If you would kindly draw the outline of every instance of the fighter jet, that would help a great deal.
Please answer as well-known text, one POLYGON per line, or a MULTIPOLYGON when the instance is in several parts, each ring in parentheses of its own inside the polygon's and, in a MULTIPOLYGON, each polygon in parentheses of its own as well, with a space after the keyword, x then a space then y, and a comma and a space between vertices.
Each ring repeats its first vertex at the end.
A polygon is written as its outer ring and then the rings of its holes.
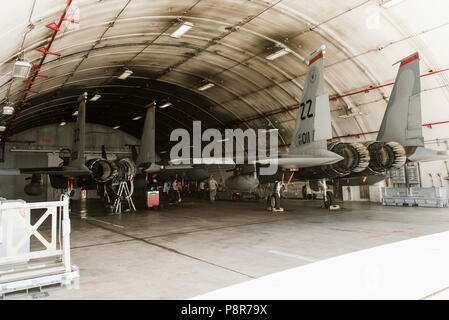
POLYGON ((407 161, 429 161, 449 159, 449 151, 432 150, 424 147, 424 140, 422 132, 421 107, 421 92, 419 62, 419 54, 415 53, 399 61, 400 65, 396 79, 376 141, 344 143, 339 141, 329 143, 325 140, 332 138, 329 133, 330 123, 330 116, 328 102, 320 100, 320 95, 324 92, 319 89, 311 93, 306 90, 313 88, 323 88, 323 80, 322 49, 308 57, 310 67, 306 81, 306 85, 296 126, 295 132, 292 138, 292 150, 287 157, 280 155, 278 162, 281 169, 274 175, 265 176, 261 175, 255 177, 256 167, 251 170, 246 169, 245 179, 241 173, 230 177, 231 187, 241 184, 255 189, 258 183, 271 183, 276 180, 295 181, 309 181, 312 189, 318 190, 318 181, 324 187, 325 201, 326 207, 336 201, 331 192, 326 190, 326 179, 343 185, 353 185, 374 184, 384 179, 387 170, 402 168, 407 161), (324 124, 317 115, 314 122, 307 122, 309 113, 304 107, 304 101, 317 101, 316 105, 323 108, 313 110, 314 103, 311 103, 310 114, 314 115, 322 109, 322 119, 326 119, 329 126, 325 131, 324 139, 317 143, 309 143, 310 132, 314 132, 317 124, 321 128, 324 124), (307 163, 307 158, 301 162, 299 158, 295 159, 295 153, 300 153, 302 158, 302 152, 312 152, 325 154, 323 148, 327 151, 340 156, 339 160, 326 163, 319 163, 323 158, 314 163, 315 159, 307 163), (290 173, 284 169, 291 169, 290 173))
POLYGON ((329 143, 328 148, 346 157, 345 159, 332 165, 312 167, 295 173, 294 179, 305 180, 316 180, 325 178, 336 180, 342 185, 359 185, 375 183, 383 179, 387 170, 400 168, 407 162, 445 160, 449 159, 449 150, 435 150, 424 147, 424 139, 422 129, 421 91, 419 59, 419 54, 416 52, 394 64, 400 64, 395 82, 380 128, 376 141, 347 143, 337 142, 329 143))
MULTIPOLYGON (((149 103, 142 135, 140 152, 138 153, 134 146, 132 150, 133 158, 123 158, 115 160, 108 160, 105 148, 103 147, 101 158, 93 158, 86 161, 85 156, 85 133, 87 93, 83 93, 78 100, 79 104, 78 115, 74 133, 74 140, 71 151, 66 149, 59 154, 62 161, 61 166, 56 167, 5 169, 0 169, 0 175, 11 175, 32 174, 31 180, 25 187, 25 193, 32 196, 40 195, 43 191, 41 179, 41 175, 48 174, 53 188, 64 189, 83 188, 87 189, 99 186, 117 185, 119 181, 130 181, 135 188, 143 188, 146 184, 147 174, 170 170, 179 171, 193 168, 189 166, 181 165, 172 166, 159 164, 159 159, 155 152, 155 130, 154 111, 156 107, 156 103, 149 103)), ((202 173, 201 177, 206 176, 202 173)))
POLYGON ((67 187, 67 180, 90 175, 91 171, 84 162, 85 134, 85 109, 87 97, 87 93, 83 93, 78 99, 79 105, 79 110, 72 149, 70 154, 64 156, 64 161, 62 165, 57 167, 26 168, 10 169, 0 169, 0 175, 12 175, 31 174, 32 176, 30 183, 25 186, 25 192, 29 195, 40 195, 44 189, 41 186, 41 174, 47 174, 59 178, 58 180, 64 179, 65 183, 64 187, 67 187))

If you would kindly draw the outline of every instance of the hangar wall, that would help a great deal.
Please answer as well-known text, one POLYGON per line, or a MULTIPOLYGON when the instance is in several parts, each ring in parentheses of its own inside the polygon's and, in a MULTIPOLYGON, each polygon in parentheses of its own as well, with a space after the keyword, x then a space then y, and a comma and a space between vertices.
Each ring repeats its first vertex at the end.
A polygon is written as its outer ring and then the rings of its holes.
MULTIPOLYGON (((66 148, 72 146, 74 127, 74 123, 68 123, 67 125, 61 126, 57 124, 44 126, 22 132, 9 139, 13 142, 7 142, 5 148, 4 162, 0 164, 0 168, 37 167, 56 166, 55 159, 58 159, 58 152, 48 154, 44 152, 25 152, 11 151, 11 149, 44 150, 57 150, 60 148, 66 148)), ((109 152, 130 152, 129 148, 125 147, 126 144, 135 145, 140 144, 140 140, 122 131, 116 130, 106 126, 88 123, 86 126, 86 151, 96 151, 101 152, 101 146, 105 145, 109 158, 114 159, 115 155, 110 155, 109 152)), ((53 200, 57 196, 54 191, 50 186, 48 177, 44 177, 44 191, 42 195, 38 196, 29 196, 25 194, 24 187, 27 182, 24 179, 30 175, 21 175, 19 176, 2 176, 0 186, 0 197, 11 199, 22 199, 28 201, 40 201, 53 200)), ((87 158, 100 156, 100 154, 88 154, 87 158)))

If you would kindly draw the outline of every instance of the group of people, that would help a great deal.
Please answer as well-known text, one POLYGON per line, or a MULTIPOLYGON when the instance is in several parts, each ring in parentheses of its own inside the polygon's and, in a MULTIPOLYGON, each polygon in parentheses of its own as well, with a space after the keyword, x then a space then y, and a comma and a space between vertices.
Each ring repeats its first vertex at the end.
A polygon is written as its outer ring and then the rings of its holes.
POLYGON ((210 176, 209 179, 200 182, 194 181, 184 182, 182 176, 181 178, 177 177, 172 180, 166 181, 160 186, 156 178, 152 178, 147 190, 154 191, 159 191, 162 197, 168 200, 168 204, 173 204, 182 202, 182 196, 188 196, 199 197, 200 199, 204 199, 208 196, 211 202, 215 202, 217 191, 222 190, 222 185, 217 182, 213 176, 210 176))
MULTIPOLYGON (((212 203, 215 202, 217 191, 223 191, 223 184, 218 183, 212 175, 209 178, 198 183, 197 181, 184 183, 182 178, 177 177, 172 181, 165 181, 161 187, 158 182, 157 178, 153 177, 150 181, 148 188, 149 191, 159 191, 163 198, 167 199, 169 204, 182 203, 182 196, 196 196, 202 199, 206 199, 207 195, 209 199, 212 203)), ((276 209, 280 208, 281 189, 285 187, 284 183, 280 181, 275 181, 272 192, 269 193, 267 199, 267 205, 276 209)), ((266 192, 268 192, 267 188, 266 192)))

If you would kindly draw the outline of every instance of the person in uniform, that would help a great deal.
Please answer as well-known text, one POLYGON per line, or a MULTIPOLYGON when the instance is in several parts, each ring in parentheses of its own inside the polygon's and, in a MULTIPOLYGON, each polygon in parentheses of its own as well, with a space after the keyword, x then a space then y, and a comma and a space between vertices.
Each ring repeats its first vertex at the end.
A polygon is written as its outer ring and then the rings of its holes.
POLYGON ((213 176, 210 176, 209 183, 209 189, 210 197, 210 201, 213 202, 215 201, 216 193, 217 193, 218 183, 214 178, 213 176))

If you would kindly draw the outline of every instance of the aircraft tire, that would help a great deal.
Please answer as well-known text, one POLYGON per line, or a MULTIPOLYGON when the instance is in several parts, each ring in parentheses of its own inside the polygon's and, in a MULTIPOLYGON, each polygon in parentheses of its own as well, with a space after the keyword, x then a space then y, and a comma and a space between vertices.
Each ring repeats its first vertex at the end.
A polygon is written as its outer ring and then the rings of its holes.
POLYGON ((331 206, 336 205, 336 199, 332 191, 327 191, 326 193, 326 197, 325 204, 326 208, 329 208, 331 206))
POLYGON ((273 208, 279 208, 280 206, 280 200, 281 199, 277 198, 274 194, 270 196, 270 206, 273 208))

